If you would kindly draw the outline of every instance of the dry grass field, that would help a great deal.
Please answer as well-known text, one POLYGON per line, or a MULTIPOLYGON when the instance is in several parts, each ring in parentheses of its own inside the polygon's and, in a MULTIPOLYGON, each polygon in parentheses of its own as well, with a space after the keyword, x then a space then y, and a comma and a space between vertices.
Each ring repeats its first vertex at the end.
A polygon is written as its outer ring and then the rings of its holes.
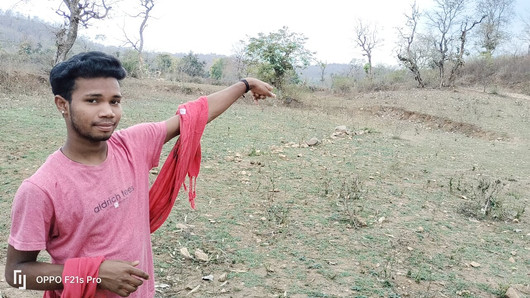
MULTIPOLYGON (((322 91, 299 91, 297 100, 289 106, 271 98, 257 105, 244 98, 207 127, 202 141, 203 161, 197 187, 197 210, 190 210, 185 191, 181 193, 167 223, 152 235, 158 297, 503 297, 509 288, 523 293, 529 289, 530 269, 530 97, 502 91, 492 94, 458 88, 443 90, 410 90, 338 95, 322 91), (317 144, 309 146, 311 138, 319 139, 317 144)), ((0 89, 0 192, 2 239, 8 239, 11 201, 21 181, 33 173, 49 154, 61 146, 65 136, 64 123, 56 110, 45 78, 3 77, 0 89)), ((121 128, 140 122, 163 120, 172 115, 178 104, 212 92, 222 87, 168 82, 127 79, 123 82, 124 112, 121 128)), ((21 291, 11 288, 2 280, 0 291, 7 297, 21 297, 21 291)), ((41 297, 33 292, 25 292, 26 297, 41 297)), ((5 241, 0 254, 5 262, 5 241)), ((165 155, 173 144, 166 144, 165 155)))

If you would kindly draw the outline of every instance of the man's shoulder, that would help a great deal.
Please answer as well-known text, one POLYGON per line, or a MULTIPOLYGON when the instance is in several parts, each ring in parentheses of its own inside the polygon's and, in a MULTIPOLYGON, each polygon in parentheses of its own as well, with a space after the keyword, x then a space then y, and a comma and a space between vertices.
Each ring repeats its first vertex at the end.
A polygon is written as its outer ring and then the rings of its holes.
POLYGON ((49 185, 53 185, 60 180, 59 179, 58 175, 64 175, 66 174, 64 170, 62 170, 64 164, 61 160, 61 153, 59 149, 48 156, 45 162, 38 168, 36 172, 29 177, 25 179, 21 185, 21 187, 28 188, 38 188, 42 190, 47 189, 49 185))
POLYGON ((156 143, 159 138, 164 138, 166 133, 166 129, 165 122, 147 122, 138 124, 122 129, 118 130, 114 133, 110 139, 111 143, 118 144, 126 144, 132 141, 136 144, 141 143, 156 143))
POLYGON ((141 123, 133 125, 123 129, 118 130, 113 134, 111 138, 117 138, 130 137, 136 135, 143 135, 147 133, 151 133, 155 132, 156 133, 161 131, 165 131, 165 122, 144 122, 146 123, 141 123))
POLYGON ((59 150, 56 150, 56 151, 52 153, 47 157, 45 161, 37 170, 34 174, 29 177, 29 179, 47 175, 51 174, 55 172, 56 172, 57 167, 60 167, 64 164, 61 160, 61 156, 59 156, 63 153, 59 150))
POLYGON ((141 123, 122 130, 116 131, 109 141, 109 147, 112 151, 114 156, 126 157, 136 165, 140 164, 146 168, 151 168, 157 165, 167 132, 165 122, 152 122, 148 123, 141 123))

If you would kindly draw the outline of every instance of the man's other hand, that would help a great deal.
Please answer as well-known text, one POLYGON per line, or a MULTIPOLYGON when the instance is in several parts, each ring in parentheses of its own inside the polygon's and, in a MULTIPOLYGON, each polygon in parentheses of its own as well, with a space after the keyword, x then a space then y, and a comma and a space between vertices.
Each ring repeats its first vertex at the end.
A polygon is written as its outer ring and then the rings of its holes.
POLYGON ((100 288, 108 290, 117 294, 123 297, 128 297, 132 292, 136 291, 139 286, 143 284, 143 280, 149 279, 149 275, 145 272, 135 267, 139 264, 139 261, 132 262, 112 260, 106 260, 100 265, 99 274, 99 278, 101 279, 100 288))

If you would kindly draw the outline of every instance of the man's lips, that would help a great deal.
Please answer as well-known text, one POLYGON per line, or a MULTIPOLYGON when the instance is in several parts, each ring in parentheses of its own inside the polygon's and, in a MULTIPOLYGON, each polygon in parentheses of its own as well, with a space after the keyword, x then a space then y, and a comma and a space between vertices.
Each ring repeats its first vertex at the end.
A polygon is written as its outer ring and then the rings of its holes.
POLYGON ((115 123, 109 122, 102 122, 98 123, 95 123, 94 126, 99 129, 99 130, 108 132, 113 130, 115 126, 115 123))

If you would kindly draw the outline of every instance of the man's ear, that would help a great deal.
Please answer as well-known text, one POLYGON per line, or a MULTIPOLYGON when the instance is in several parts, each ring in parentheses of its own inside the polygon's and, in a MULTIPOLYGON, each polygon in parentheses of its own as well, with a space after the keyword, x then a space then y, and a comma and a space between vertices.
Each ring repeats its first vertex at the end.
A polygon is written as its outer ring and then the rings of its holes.
POLYGON ((68 111, 69 105, 67 100, 61 96, 60 95, 56 95, 55 98, 55 103, 57 108, 62 115, 64 115, 68 113, 68 111))

